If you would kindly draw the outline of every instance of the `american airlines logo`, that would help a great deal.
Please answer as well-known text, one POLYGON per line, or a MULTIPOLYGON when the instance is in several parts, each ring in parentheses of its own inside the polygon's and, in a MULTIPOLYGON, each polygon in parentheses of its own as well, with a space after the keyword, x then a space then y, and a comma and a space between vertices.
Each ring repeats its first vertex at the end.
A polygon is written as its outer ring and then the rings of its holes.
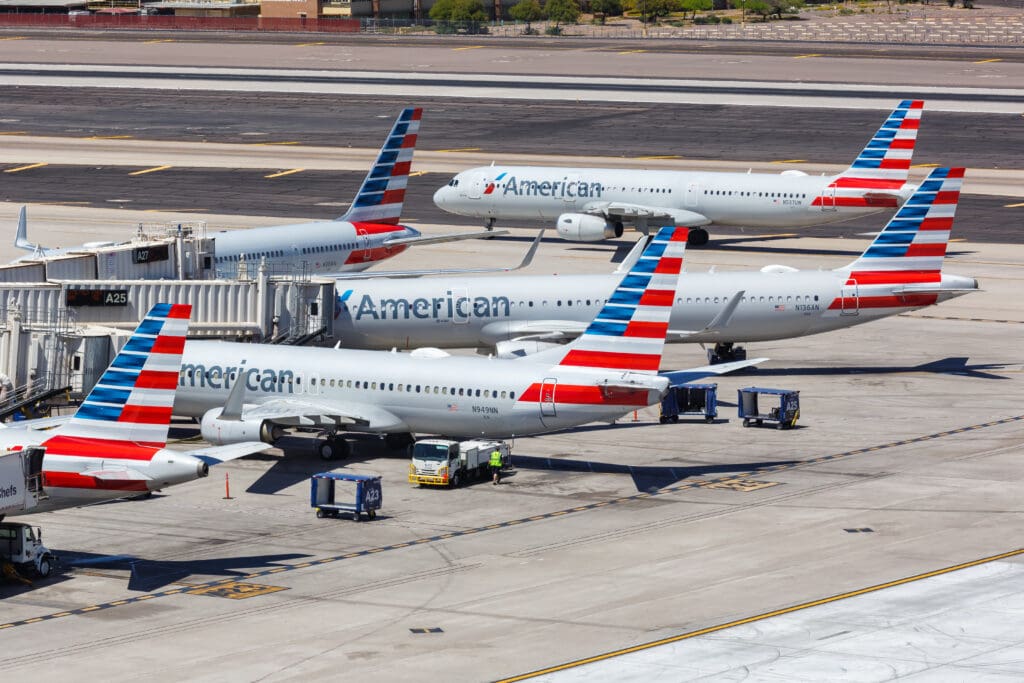
MULTIPOLYGON (((381 320, 434 319, 498 318, 510 316, 511 300, 506 296, 484 297, 470 297, 466 295, 456 295, 449 289, 444 297, 418 298, 382 298, 377 300, 365 293, 358 302, 349 304, 348 309, 353 319, 359 321, 364 319, 381 320)), ((348 290, 338 298, 339 306, 344 306, 353 291, 348 290)))
MULTIPOLYGON (((510 176, 505 184, 501 189, 502 196, 528 197, 532 196, 562 198, 601 198, 604 191, 603 185, 599 182, 588 182, 580 180, 571 180, 567 177, 554 181, 540 181, 529 179, 519 179, 515 176, 510 176)), ((490 194, 494 191, 495 183, 490 183, 483 194, 490 194)), ((505 176, 504 172, 496 178, 496 183, 505 176)))

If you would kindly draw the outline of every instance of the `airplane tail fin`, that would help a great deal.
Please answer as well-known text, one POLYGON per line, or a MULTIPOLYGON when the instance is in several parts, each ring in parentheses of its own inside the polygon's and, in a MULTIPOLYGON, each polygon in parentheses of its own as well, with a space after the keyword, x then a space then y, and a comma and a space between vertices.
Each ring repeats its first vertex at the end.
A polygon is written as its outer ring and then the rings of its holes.
POLYGON ((150 460, 155 453, 166 445, 173 404, 192 307, 187 304, 156 304, 148 313, 70 420, 52 431, 53 436, 42 443, 50 454, 80 455, 91 450, 106 459, 150 460))
POLYGON ((899 190, 908 182, 909 172, 924 104, 922 100, 903 100, 893 111, 854 161, 850 167, 835 177, 829 188, 834 191, 834 197, 820 197, 815 200, 815 204, 828 204, 831 199, 838 206, 876 206, 882 208, 898 206, 899 190))
POLYGON ((422 108, 406 108, 401 113, 392 128, 374 163, 363 182, 349 210, 336 220, 342 221, 387 224, 398 224, 402 210, 410 169, 419 129, 422 112, 422 108))
POLYGON ((880 285, 890 288, 894 285, 925 285, 935 289, 942 281, 942 267, 954 219, 965 170, 964 168, 935 168, 894 216, 860 257, 836 272, 848 272, 847 285, 861 288, 861 302, 872 286, 880 285))
MULTIPOLYGON (((648 244, 643 253, 581 336, 563 348, 546 352, 563 354, 557 365, 656 374, 660 365, 689 230, 685 228, 663 227, 648 244)), ((540 354, 531 357, 536 361, 540 354)))

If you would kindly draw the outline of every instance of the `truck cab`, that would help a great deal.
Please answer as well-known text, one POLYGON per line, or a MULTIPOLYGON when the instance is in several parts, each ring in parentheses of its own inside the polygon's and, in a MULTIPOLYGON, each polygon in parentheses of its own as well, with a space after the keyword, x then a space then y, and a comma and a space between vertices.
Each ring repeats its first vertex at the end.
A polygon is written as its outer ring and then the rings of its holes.
POLYGON ((46 577, 50 574, 53 563, 53 554, 43 545, 41 529, 27 524, 10 522, 0 523, 0 564, 10 562, 19 573, 29 572, 41 577, 46 577))

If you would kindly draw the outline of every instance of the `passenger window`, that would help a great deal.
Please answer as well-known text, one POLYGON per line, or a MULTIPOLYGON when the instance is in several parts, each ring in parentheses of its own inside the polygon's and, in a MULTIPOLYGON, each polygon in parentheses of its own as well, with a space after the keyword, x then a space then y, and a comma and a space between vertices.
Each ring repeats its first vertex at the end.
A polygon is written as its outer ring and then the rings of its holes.
POLYGON ((501 394, 501 398, 504 399, 506 398, 507 393, 506 391, 502 391, 501 394))
POLYGON ((484 390, 483 394, 485 398, 489 398, 490 394, 489 390, 484 390))

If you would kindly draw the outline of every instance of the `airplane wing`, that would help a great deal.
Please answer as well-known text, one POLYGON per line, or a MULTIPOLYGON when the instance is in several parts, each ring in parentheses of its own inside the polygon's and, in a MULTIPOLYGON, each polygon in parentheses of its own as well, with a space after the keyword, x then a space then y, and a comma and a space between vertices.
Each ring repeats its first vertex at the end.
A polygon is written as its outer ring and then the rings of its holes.
POLYGON ((699 213, 687 210, 668 207, 661 207, 621 202, 593 202, 585 205, 582 212, 609 218, 615 219, 625 222, 633 222, 637 221, 652 222, 657 221, 659 225, 670 223, 676 225, 691 227, 701 226, 710 224, 711 220, 699 213))
MULTIPOLYGON (((355 279, 360 280, 380 278, 408 278, 435 275, 471 274, 478 273, 511 272, 524 268, 531 263, 540 243, 545 231, 542 229, 530 246, 521 262, 515 266, 479 268, 453 269, 410 270, 402 271, 365 271, 336 274, 332 276, 337 280, 346 280, 355 279)), ((490 235, 501 235, 508 234, 507 231, 493 231, 481 233, 472 233, 477 236, 481 234, 490 235)), ((388 241, 389 245, 402 242, 402 240, 388 241)), ((436 239, 432 237, 426 239, 436 239)))
POLYGON ((63 415, 48 417, 29 419, 6 423, 0 423, 0 429, 13 429, 17 430, 22 429, 36 431, 43 431, 51 429, 61 425, 69 421, 73 416, 72 414, 63 415))
POLYGON ((506 236, 509 234, 507 230, 485 230, 471 233, 449 233, 441 235, 434 235, 428 236, 424 235, 405 237, 398 237, 384 240, 382 244, 386 247, 391 247, 403 245, 424 245, 457 241, 472 239, 484 239, 497 236, 506 236))
POLYGON ((352 425, 367 431, 409 431, 403 421, 392 413, 379 407, 350 401, 329 400, 313 396, 302 398, 273 399, 256 405, 248 405, 241 412, 241 420, 267 420, 283 426, 302 427, 336 427, 344 425, 352 425))
POLYGON ((754 359, 710 365, 685 370, 662 372, 658 374, 669 379, 670 385, 677 386, 715 375, 727 374, 731 372, 765 362, 769 358, 756 358, 754 359))
POLYGON ((272 446, 260 441, 252 441, 250 442, 242 442, 220 446, 213 446, 189 451, 185 454, 195 457, 211 466, 267 450, 272 446))
POLYGON ((485 325, 481 330, 481 336, 486 340, 494 342, 506 339, 513 341, 543 341, 558 342, 572 340, 580 335, 586 330, 588 323, 577 321, 552 319, 553 320, 507 321, 485 325))

